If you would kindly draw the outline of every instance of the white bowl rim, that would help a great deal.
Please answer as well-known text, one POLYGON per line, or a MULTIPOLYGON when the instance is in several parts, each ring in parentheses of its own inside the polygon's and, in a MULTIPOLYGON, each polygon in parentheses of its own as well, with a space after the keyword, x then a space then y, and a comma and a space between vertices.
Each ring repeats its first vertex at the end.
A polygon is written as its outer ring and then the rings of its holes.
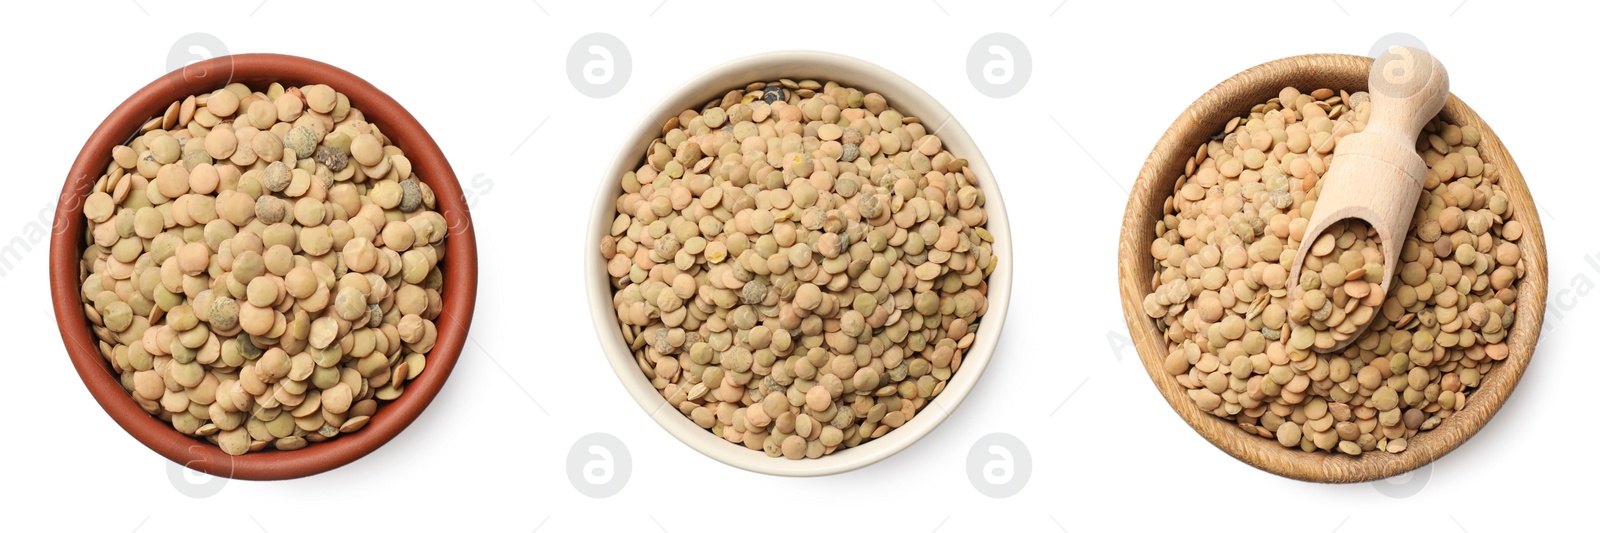
POLYGON ((822 476, 850 471, 881 461, 916 442, 942 423, 970 392, 982 374, 997 347, 1010 300, 1012 275, 1012 243, 1004 203, 990 168, 968 133, 940 103, 916 85, 881 66, 852 57, 819 51, 784 51, 758 54, 730 61, 695 77, 662 99, 634 130, 600 181, 586 235, 584 266, 586 290, 598 340, 618 379, 648 415, 683 443, 717 461, 749 471, 780 476, 822 476), (988 220, 985 227, 994 237, 994 255, 1001 262, 988 279, 989 307, 980 324, 976 338, 963 357, 961 369, 952 375, 943 391, 906 423, 877 439, 815 459, 793 460, 768 457, 762 452, 731 443, 702 428, 670 406, 644 376, 622 336, 612 304, 612 288, 598 246, 615 217, 614 205, 622 176, 637 167, 650 143, 660 136, 660 125, 685 109, 700 109, 704 103, 751 82, 783 78, 827 80, 887 96, 891 105, 908 116, 920 118, 930 133, 937 133, 948 151, 967 160, 985 195, 988 220))

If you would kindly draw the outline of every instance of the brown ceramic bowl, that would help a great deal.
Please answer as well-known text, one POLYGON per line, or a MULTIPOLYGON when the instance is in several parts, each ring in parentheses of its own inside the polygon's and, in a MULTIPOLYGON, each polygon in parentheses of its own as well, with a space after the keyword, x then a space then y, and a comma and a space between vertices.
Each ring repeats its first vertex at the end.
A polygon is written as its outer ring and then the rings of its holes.
POLYGON ((146 446, 178 464, 216 476, 256 480, 290 479, 320 473, 354 461, 387 442, 412 422, 437 394, 456 363, 471 321, 476 291, 476 244, 467 205, 456 178, 443 153, 416 119, 392 98, 359 77, 332 66, 300 57, 266 54, 244 54, 206 60, 168 74, 147 85, 115 109, 88 139, 73 165, 58 202, 50 250, 50 284, 56 319, 71 362, 93 396, 116 422, 146 446), (209 442, 179 433, 168 424, 144 412, 127 393, 100 353, 80 302, 79 257, 85 246, 83 200, 110 163, 111 148, 129 141, 148 119, 161 115, 172 102, 239 82, 258 90, 275 81, 287 85, 328 84, 341 92, 408 155, 418 176, 436 193, 438 209, 451 227, 444 264, 443 309, 437 323, 439 335, 425 368, 398 399, 381 405, 364 429, 294 451, 262 450, 233 458, 209 442))
POLYGON ((1547 288, 1547 269, 1544 238, 1537 210, 1523 177, 1498 136, 1463 102, 1451 94, 1441 114, 1450 123, 1475 126, 1483 135, 1478 148, 1485 162, 1498 166, 1500 178, 1516 217, 1526 228, 1519 243, 1526 276, 1517 283, 1516 321, 1506 340, 1511 353, 1485 375, 1479 387, 1468 395, 1467 405, 1432 430, 1418 434, 1401 453, 1368 452, 1357 457, 1287 448, 1270 439, 1246 432, 1236 424, 1200 410, 1173 377, 1162 369, 1168 346, 1155 322, 1142 312, 1142 299, 1152 288, 1153 261, 1148 252, 1155 224, 1195 148, 1222 130, 1231 118, 1247 113, 1254 105, 1275 97, 1283 86, 1295 86, 1302 89, 1365 90, 1372 59, 1356 56, 1325 54, 1291 57, 1256 66, 1225 81, 1196 100, 1169 128, 1146 160, 1127 206, 1119 246, 1119 283, 1126 320, 1143 365, 1159 391, 1186 422, 1218 448, 1257 468, 1295 479, 1324 482, 1363 482, 1397 475, 1421 466, 1455 449, 1485 425, 1508 398, 1530 361, 1540 333, 1547 288))

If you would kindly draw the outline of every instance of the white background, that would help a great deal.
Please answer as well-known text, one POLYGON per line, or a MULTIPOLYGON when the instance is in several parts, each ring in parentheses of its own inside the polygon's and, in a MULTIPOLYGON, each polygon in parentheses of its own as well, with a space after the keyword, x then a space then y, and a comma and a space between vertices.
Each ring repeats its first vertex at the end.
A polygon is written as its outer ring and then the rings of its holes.
POLYGON ((192 498, 204 476, 168 478, 168 463, 123 432, 92 400, 69 363, 49 311, 44 240, 2 277, 5 350, 0 391, 9 412, 0 446, 0 529, 124 531, 471 530, 511 531, 888 530, 915 532, 1109 530, 1493 531, 1590 528, 1596 472, 1592 338, 1600 305, 1589 292, 1600 277, 1600 240, 1580 230, 1600 190, 1593 175, 1595 7, 1582 2, 1125 2, 1107 1, 719 2, 430 2, 420 6, 292 0, 232 3, 125 0, 87 5, 33 1, 10 6, 4 34, 4 209, 0 209, 0 247, 29 236, 41 209, 50 207, 81 144, 116 104, 165 71, 169 49, 183 36, 198 31, 218 36, 230 52, 276 52, 316 58, 361 75, 408 107, 436 138, 474 199, 482 278, 472 338, 447 386, 415 424, 377 452, 348 466, 310 478, 276 482, 228 481, 209 498, 192 498), (1400 488, 1419 490, 1409 498, 1392 498, 1370 484, 1331 486, 1298 482, 1255 470, 1210 446, 1168 409, 1127 345, 1115 281, 1116 239, 1128 190, 1156 138, 1195 97, 1239 70, 1279 57, 1318 52, 1365 54, 1378 37, 1394 32, 1417 35, 1449 67, 1453 91, 1486 118, 1514 154, 1541 207, 1549 251, 1550 305, 1537 355, 1511 400, 1481 433, 1400 488), (1016 288, 999 352, 974 392, 946 423, 913 447, 872 467, 824 479, 785 479, 749 473, 711 461, 671 438, 625 393, 598 349, 581 292, 581 227, 608 162, 643 113, 674 87, 721 62, 761 51, 814 48, 854 55, 894 70, 941 100, 976 138, 1002 187, 1014 232, 1016 288), (632 477, 617 496, 594 500, 577 492, 564 474, 569 446, 590 432, 607 432, 625 443, 633 459, 632 477), (633 60, 631 79, 616 96, 594 100, 579 93, 564 74, 567 52, 580 35, 606 32, 626 43, 633 60), (964 73, 968 49, 992 31, 1013 34, 1032 52, 1032 78, 1016 96, 996 100, 977 91, 964 73), (1030 483, 1005 500, 980 495, 964 473, 969 449, 978 438, 996 431, 1017 436, 1033 457, 1030 483))

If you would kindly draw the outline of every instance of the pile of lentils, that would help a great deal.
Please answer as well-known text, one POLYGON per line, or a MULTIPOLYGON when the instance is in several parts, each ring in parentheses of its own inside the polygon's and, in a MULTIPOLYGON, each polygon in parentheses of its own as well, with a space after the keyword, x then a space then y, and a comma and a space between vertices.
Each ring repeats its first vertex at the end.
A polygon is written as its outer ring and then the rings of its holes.
POLYGON ((136 138, 111 150, 111 162, 84 203, 87 244, 80 263, 81 299, 102 353, 138 405, 184 434, 207 439, 232 456, 267 448, 293 450, 363 428, 382 402, 401 396, 405 382, 418 376, 436 339, 447 222, 435 209, 434 193, 413 175, 410 161, 340 93, 325 84, 286 88, 275 83, 260 93, 236 83, 214 92, 185 98, 145 124, 136 138))
POLYGON ((1292 349, 1326 351, 1351 338, 1376 316, 1385 296, 1381 289, 1385 264, 1382 246, 1376 231, 1364 220, 1352 218, 1333 223, 1318 236, 1305 258, 1298 284, 1299 294, 1292 292, 1288 318, 1294 326, 1309 325, 1311 328, 1292 328, 1289 343, 1292 349))
POLYGON ((943 390, 973 340, 988 305, 986 277, 998 266, 986 226, 985 196, 966 161, 949 153, 921 121, 891 108, 885 97, 833 83, 785 80, 754 83, 669 119, 637 170, 624 174, 614 221, 600 248, 615 290, 613 300, 622 331, 644 373, 671 406, 717 436, 773 457, 814 458, 869 441, 905 424, 943 390))
POLYGON ((1157 267, 1143 308, 1164 332, 1170 350, 1163 364, 1199 407, 1286 447, 1358 455, 1369 451, 1404 452, 1409 440, 1464 407, 1470 393, 1493 367, 1509 355, 1506 339, 1516 317, 1517 282, 1526 271, 1517 243, 1523 232, 1494 165, 1479 154, 1480 131, 1435 119, 1428 124, 1416 146, 1430 169, 1390 289, 1370 317, 1334 317, 1334 313, 1356 313, 1381 283, 1382 259, 1369 251, 1380 244, 1365 225, 1337 229, 1331 241, 1311 243, 1321 268, 1307 268, 1299 281, 1287 279, 1336 144, 1343 136, 1363 130, 1370 113, 1370 96, 1319 89, 1307 94, 1291 86, 1243 116, 1234 118, 1217 137, 1199 146, 1175 186, 1149 249, 1157 267), (1319 355, 1314 346, 1333 346, 1341 325, 1360 318, 1371 320, 1368 330, 1342 351, 1319 355), (1321 295, 1317 301, 1291 301, 1292 282, 1321 295), (1335 290, 1323 285, 1342 277, 1345 286, 1335 290), (1349 283, 1365 282, 1351 293, 1349 283))

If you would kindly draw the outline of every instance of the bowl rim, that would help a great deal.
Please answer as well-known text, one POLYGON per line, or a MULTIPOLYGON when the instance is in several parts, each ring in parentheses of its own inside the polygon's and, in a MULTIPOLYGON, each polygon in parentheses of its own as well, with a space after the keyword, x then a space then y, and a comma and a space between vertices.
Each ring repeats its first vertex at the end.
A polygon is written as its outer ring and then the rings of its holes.
POLYGON ((1469 398, 1469 404, 1435 428, 1412 439, 1405 453, 1365 453, 1358 457, 1285 448, 1273 441, 1244 431, 1234 423, 1200 410, 1162 366, 1165 352, 1153 353, 1154 347, 1166 345, 1153 320, 1143 315, 1140 288, 1149 283, 1148 250, 1150 237, 1140 232, 1141 221, 1150 217, 1148 199, 1155 199, 1155 211, 1169 194, 1155 189, 1174 163, 1179 171, 1195 149, 1184 138, 1198 129, 1208 136, 1220 130, 1227 119, 1250 109, 1219 109, 1232 100, 1270 89, 1273 96, 1288 82, 1308 78, 1337 78, 1348 82, 1346 90, 1364 89, 1372 58, 1341 54, 1309 54, 1273 60, 1248 69, 1226 79, 1191 103, 1164 133, 1147 158, 1132 189, 1119 238, 1119 282, 1125 319, 1148 376, 1173 410, 1198 433, 1218 449, 1251 466, 1281 476, 1305 481, 1339 483, 1365 482, 1398 475, 1420 467, 1455 449, 1483 427, 1511 394, 1533 356, 1542 324, 1548 280, 1545 243, 1536 205, 1517 166, 1499 138, 1475 112, 1452 93, 1441 114, 1457 124, 1471 124, 1481 131, 1486 162, 1499 165, 1500 178, 1526 231, 1518 243, 1527 264, 1525 277, 1519 282, 1517 319, 1506 342, 1519 337, 1527 342, 1524 350, 1515 349, 1485 377, 1469 398), (1213 126, 1206 121, 1224 117, 1213 126))
POLYGON ((695 76, 672 91, 648 112, 625 140, 597 188, 585 245, 585 282, 593 322, 600 345, 619 381, 649 417, 686 445, 719 462, 753 472, 772 475, 801 477, 837 474, 870 465, 895 454, 925 436, 949 416, 976 384, 998 345, 1011 294, 1012 241, 1001 192, 988 165, 969 134, 945 107, 915 84, 880 66, 857 58, 826 52, 794 50, 760 53, 727 62, 695 76), (670 407, 644 375, 623 340, 612 305, 612 289, 598 245, 615 216, 615 201, 623 175, 638 166, 651 142, 660 136, 662 123, 686 109, 700 109, 704 103, 751 82, 784 78, 830 80, 866 91, 887 94, 895 108, 928 124, 932 116, 939 124, 928 131, 937 132, 947 149, 966 158, 986 196, 987 228, 994 237, 995 255, 1001 263, 988 278, 989 305, 976 339, 963 358, 961 367, 934 400, 904 425, 872 441, 816 459, 794 460, 767 457, 764 453, 722 440, 670 407))
POLYGON ((54 313, 68 356, 86 387, 107 414, 140 443, 177 464, 215 476, 251 480, 289 479, 317 474, 350 463, 380 447, 411 423, 437 394, 458 360, 472 317, 477 285, 475 236, 467 204, 454 173, 440 148, 417 120, 396 101, 360 77, 331 65, 300 57, 274 54, 239 54, 200 61, 157 78, 117 106, 91 134, 73 164, 58 199, 51 237, 49 279, 54 313), (428 356, 427 369, 409 384, 399 399, 381 405, 362 430, 292 451, 262 450, 235 457, 228 455, 212 444, 183 434, 142 410, 125 390, 100 353, 80 303, 79 258, 84 242, 83 200, 110 163, 110 150, 136 136, 143 122, 161 114, 173 101, 219 89, 232 82, 246 82, 254 89, 273 81, 294 85, 325 83, 340 91, 410 157, 417 176, 432 189, 449 228, 441 312, 437 321, 439 336, 428 356))

